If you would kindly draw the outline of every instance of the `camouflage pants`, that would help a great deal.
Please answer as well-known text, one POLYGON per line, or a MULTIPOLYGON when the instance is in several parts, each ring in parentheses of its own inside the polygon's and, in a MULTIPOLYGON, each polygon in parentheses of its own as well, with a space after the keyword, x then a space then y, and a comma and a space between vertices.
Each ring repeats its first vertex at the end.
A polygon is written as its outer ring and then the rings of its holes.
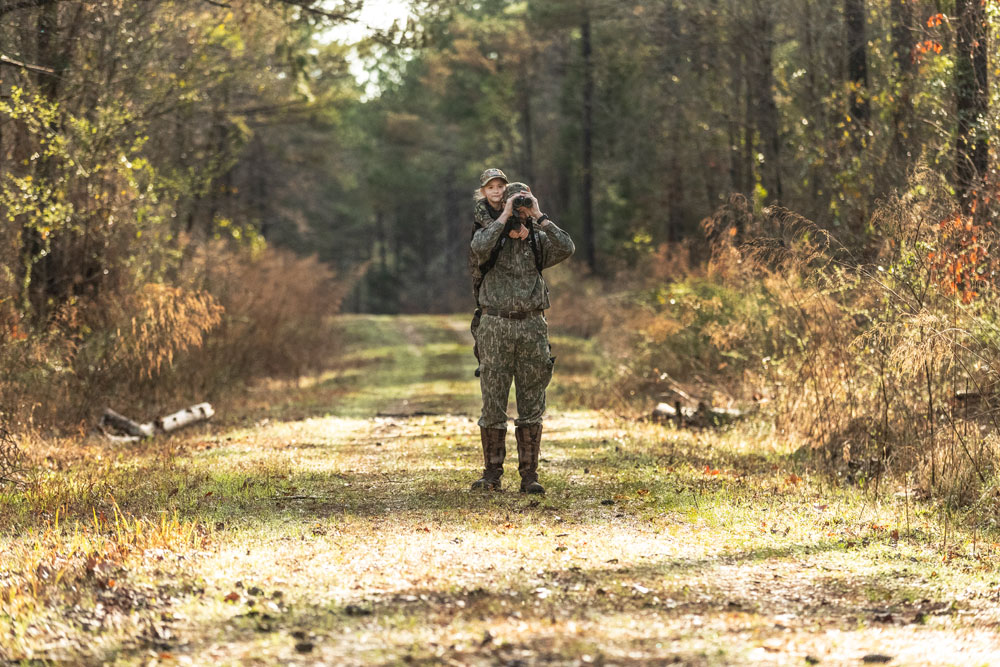
POLYGON ((546 319, 540 314, 534 314, 522 320, 511 319, 488 315, 483 316, 475 338, 479 349, 481 365, 480 377, 483 406, 479 426, 487 428, 506 428, 508 419, 507 410, 510 387, 514 381, 518 416, 516 425, 541 423, 545 408, 545 391, 551 379, 554 360, 550 354, 546 319))

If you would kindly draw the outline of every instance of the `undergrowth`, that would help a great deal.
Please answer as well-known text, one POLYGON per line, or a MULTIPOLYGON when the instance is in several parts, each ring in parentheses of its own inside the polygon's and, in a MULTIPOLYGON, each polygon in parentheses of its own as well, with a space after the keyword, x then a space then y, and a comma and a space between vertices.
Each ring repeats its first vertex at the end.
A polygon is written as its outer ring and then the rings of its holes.
POLYGON ((610 391, 602 402, 647 411, 655 401, 741 407, 774 426, 775 436, 807 444, 813 463, 845 483, 929 496, 963 512, 975 525, 994 525, 1000 502, 1000 420, 1000 334, 994 305, 998 294, 996 235, 989 212, 961 213, 944 184, 931 173, 918 174, 909 190, 884 202, 873 218, 870 246, 861 250, 842 247, 834 236, 791 211, 774 206, 759 211, 738 195, 705 222, 705 261, 690 263, 688 248, 662 248, 612 284, 567 285, 569 303, 588 302, 556 325, 575 331, 594 331, 606 352, 603 374, 610 391))
POLYGON ((230 220, 206 206, 201 224, 177 214, 193 198, 196 205, 231 165, 223 158, 207 161, 182 178, 148 157, 145 121, 123 106, 108 103, 82 112, 16 86, 0 102, 0 123, 27 130, 5 138, 0 154, 11 166, 0 174, 0 405, 11 431, 85 431, 108 406, 143 422, 193 402, 214 401, 239 389, 246 381, 263 375, 293 377, 330 359, 334 336, 328 320, 337 311, 346 286, 319 262, 266 246, 255 220, 230 220))
POLYGON ((172 284, 149 282, 62 305, 52 318, 31 324, 22 319, 15 334, 7 337, 0 349, 0 405, 7 405, 14 430, 87 428, 107 406, 144 421, 194 402, 219 400, 236 392, 249 380, 262 377, 298 377, 307 368, 319 368, 331 360, 336 340, 330 318, 337 311, 344 288, 319 261, 272 249, 257 251, 220 244, 199 248, 172 284))

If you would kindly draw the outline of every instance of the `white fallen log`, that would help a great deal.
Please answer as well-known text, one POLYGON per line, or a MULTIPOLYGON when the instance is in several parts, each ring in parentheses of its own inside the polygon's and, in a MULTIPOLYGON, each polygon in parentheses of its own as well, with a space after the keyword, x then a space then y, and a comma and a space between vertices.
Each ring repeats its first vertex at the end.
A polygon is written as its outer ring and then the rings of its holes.
POLYGON ((216 413, 209 403, 200 403, 184 410, 166 416, 156 421, 157 427, 166 434, 170 432, 191 424, 210 419, 216 413))
POLYGON ((105 410, 98 423, 98 427, 108 438, 117 443, 133 443, 145 438, 150 438, 160 433, 168 433, 192 424, 208 420, 216 413, 209 403, 200 403, 184 410, 170 414, 150 422, 140 424, 109 408, 105 410))

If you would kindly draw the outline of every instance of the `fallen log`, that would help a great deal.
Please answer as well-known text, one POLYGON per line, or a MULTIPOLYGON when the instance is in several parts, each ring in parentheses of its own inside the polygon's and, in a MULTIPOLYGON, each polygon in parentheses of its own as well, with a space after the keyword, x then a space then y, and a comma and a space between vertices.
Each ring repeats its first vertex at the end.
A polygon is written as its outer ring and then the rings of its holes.
POLYGON ((651 420, 657 422, 676 422, 678 426, 682 426, 684 422, 693 418, 696 412, 694 409, 681 406, 679 401, 671 405, 665 402, 658 403, 650 415, 651 420))
POLYGON ((206 421, 215 414, 214 410, 209 403, 200 403, 184 410, 166 416, 156 421, 156 425, 163 433, 168 433, 188 425, 202 421, 206 421))
POLYGON ((151 422, 140 424, 124 416, 110 408, 107 408, 99 421, 99 426, 104 427, 108 427, 136 438, 152 437, 155 432, 155 425, 151 422))
POLYGON ((189 425, 208 420, 216 413, 209 403, 201 403, 165 416, 151 422, 139 423, 124 416, 110 408, 105 409, 98 423, 98 428, 110 439, 115 442, 126 443, 137 442, 142 439, 152 437, 160 433, 169 433, 189 425))
POLYGON ((697 408, 682 406, 678 400, 673 406, 664 402, 657 404, 650 416, 650 420, 661 423, 673 422, 679 427, 700 427, 721 426, 740 419, 746 415, 745 411, 729 408, 712 408, 703 402, 699 402, 697 408))

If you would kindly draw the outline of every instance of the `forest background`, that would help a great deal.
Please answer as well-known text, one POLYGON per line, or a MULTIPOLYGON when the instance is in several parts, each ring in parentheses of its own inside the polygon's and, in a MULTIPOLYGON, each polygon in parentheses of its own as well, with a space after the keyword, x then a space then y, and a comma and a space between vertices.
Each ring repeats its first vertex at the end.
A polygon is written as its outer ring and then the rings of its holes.
MULTIPOLYGON (((598 340, 607 353, 599 404, 694 396, 703 402, 754 405, 787 437, 801 436, 830 468, 855 481, 898 471, 922 488, 989 517, 998 497, 996 272, 993 225, 997 209, 991 140, 996 124, 996 3, 973 0, 845 0, 841 2, 681 0, 437 0, 412 3, 410 18, 349 45, 331 38, 331 28, 357 22, 362 2, 165 0, 1 0, 0 5, 0 400, 7 433, 84 427, 97 409, 127 396, 134 410, 232 391, 254 377, 298 374, 331 358, 330 313, 463 312, 473 306, 465 261, 477 175, 488 165, 531 184, 546 211, 578 241, 575 262, 550 278, 559 292, 553 326, 598 340)), ((11 444, 3 473, 13 477, 21 453, 11 444)))

